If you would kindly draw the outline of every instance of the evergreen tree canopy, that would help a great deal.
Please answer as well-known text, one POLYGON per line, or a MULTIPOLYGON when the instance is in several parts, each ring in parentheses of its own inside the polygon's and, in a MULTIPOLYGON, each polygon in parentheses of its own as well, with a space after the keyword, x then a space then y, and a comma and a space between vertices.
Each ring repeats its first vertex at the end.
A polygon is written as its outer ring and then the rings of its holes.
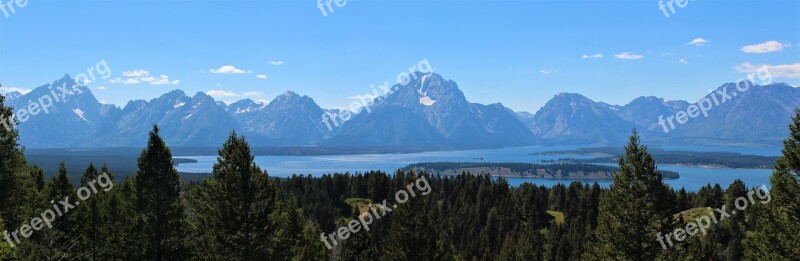
POLYGON ((180 198, 181 192, 180 178, 174 166, 171 152, 160 136, 158 126, 154 125, 153 129, 149 134, 149 138, 146 149, 143 150, 138 160, 139 169, 135 175, 137 206, 142 237, 140 241, 146 259, 155 260, 178 260, 186 257, 185 241, 187 233, 187 229, 184 216, 184 207, 180 198))
POLYGON ((795 114, 789 127, 790 135, 783 143, 782 156, 778 160, 770 180, 771 186, 770 194, 771 200, 757 216, 755 230, 747 233, 745 241, 745 259, 780 260, 790 257, 796 258, 800 257, 800 129, 800 108, 795 114))
POLYGON ((658 233, 666 234, 670 231, 675 200, 671 196, 669 188, 662 183, 662 177, 656 170, 656 163, 648 152, 646 146, 640 145, 638 133, 634 130, 625 149, 625 155, 618 160, 620 170, 614 177, 609 189, 602 195, 599 205, 598 227, 595 232, 596 241, 586 258, 590 259, 611 260, 654 260, 663 249, 657 240, 658 233))

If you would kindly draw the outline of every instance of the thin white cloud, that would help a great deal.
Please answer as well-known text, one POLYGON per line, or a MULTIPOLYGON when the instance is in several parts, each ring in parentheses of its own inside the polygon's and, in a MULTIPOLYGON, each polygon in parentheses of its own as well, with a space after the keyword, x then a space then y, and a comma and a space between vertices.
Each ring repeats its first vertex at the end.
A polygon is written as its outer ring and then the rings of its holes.
POLYGON ((178 80, 170 80, 169 76, 162 74, 157 77, 152 76, 149 71, 140 69, 136 69, 131 71, 126 71, 122 73, 122 78, 119 77, 109 80, 109 83, 115 84, 120 83, 129 85, 134 84, 148 83, 152 85, 166 85, 170 84, 175 85, 179 84, 181 82, 178 80))
POLYGON ((622 52, 624 53, 616 54, 615 57, 619 59, 634 60, 638 60, 643 58, 644 56, 627 52, 622 52))
POLYGON ((741 48, 741 51, 745 53, 767 53, 771 52, 780 51, 790 46, 790 44, 785 44, 775 41, 768 41, 763 43, 752 45, 748 45, 741 48))
POLYGON ((131 71, 125 71, 121 74, 126 77, 145 77, 149 75, 150 74, 149 71, 141 69, 135 69, 131 71))
POLYGON ((702 38, 696 38, 686 44, 690 45, 701 46, 702 46, 709 43, 711 42, 702 38))
POLYGON ((244 70, 234 67, 236 66, 230 65, 225 65, 218 68, 214 68, 210 69, 210 72, 217 74, 242 74, 249 73, 244 70))
POLYGON ((96 89, 101 90, 107 90, 107 87, 103 86, 99 86, 97 87, 96 88, 96 89))
POLYGON ((0 93, 7 93, 14 92, 18 92, 24 95, 32 91, 33 90, 28 89, 24 89, 11 86, 13 87, 0 87, 0 93))
POLYGON ((240 95, 235 93, 235 92, 228 90, 229 91, 221 90, 209 90, 208 92, 207 90, 207 95, 214 97, 238 97, 242 95, 240 95))
POLYGON ((589 55, 585 54, 581 56, 581 58, 586 59, 596 59, 603 58, 603 54, 602 53, 598 53, 598 54, 589 55))
POLYGON ((281 60, 272 60, 271 59, 270 64, 278 66, 278 65, 282 65, 283 63, 283 61, 281 60))
POLYGON ((259 79, 266 79, 267 77, 267 75, 260 74, 255 76, 259 79))
POLYGON ((539 73, 543 75, 548 75, 554 72, 556 72, 556 70, 548 69, 546 70, 542 69, 544 70, 539 70, 539 73))
POLYGON ((684 64, 688 64, 688 60, 687 62, 686 59, 682 58, 678 60, 679 63, 684 64))
POLYGON ((775 65, 764 64, 754 65, 747 62, 742 64, 735 67, 736 70, 741 73, 756 73, 760 68, 765 67, 769 73, 773 77, 800 78, 800 63, 791 64, 775 65))
POLYGON ((258 91, 250 91, 248 92, 243 93, 244 96, 261 96, 264 94, 258 91))
POLYGON ((176 85, 180 83, 180 82, 181 81, 177 80, 170 81, 168 76, 166 75, 160 75, 159 78, 150 81, 150 84, 155 85, 165 85, 169 84, 176 85))
POLYGON ((121 83, 126 84, 138 84, 142 82, 137 78, 128 78, 130 79, 125 79, 120 81, 121 83))

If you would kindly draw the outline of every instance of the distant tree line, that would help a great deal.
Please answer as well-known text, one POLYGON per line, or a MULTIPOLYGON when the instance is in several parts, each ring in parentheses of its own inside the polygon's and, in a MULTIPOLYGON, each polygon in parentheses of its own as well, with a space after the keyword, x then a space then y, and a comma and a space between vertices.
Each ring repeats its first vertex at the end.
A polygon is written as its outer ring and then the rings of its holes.
MULTIPOLYGON (((439 173, 449 171, 455 171, 463 169, 482 168, 505 168, 516 174, 526 177, 537 177, 537 171, 542 170, 548 173, 556 173, 560 172, 562 178, 575 178, 568 174, 583 172, 585 176, 591 173, 608 173, 610 178, 619 168, 610 166, 582 163, 563 163, 553 162, 553 164, 539 164, 527 163, 505 162, 425 162, 423 163, 416 163, 410 164, 403 169, 404 171, 421 170, 431 173, 439 173), (530 173, 527 175, 521 175, 524 173, 530 173)), ((675 179, 679 178, 679 173, 670 171, 658 170, 665 179, 675 179)), ((476 174, 484 174, 482 173, 473 173, 476 174)))
MULTIPOLYGON (((778 157, 773 156, 747 155, 731 152, 704 152, 682 151, 671 151, 658 149, 650 154, 660 164, 670 164, 694 166, 705 166, 731 168, 742 168, 765 169, 773 168, 778 157)), ((581 159, 567 158, 558 160, 558 162, 600 163, 608 163, 615 162, 619 156, 602 156, 588 159, 581 159)), ((616 155, 621 155, 616 148, 584 148, 570 152, 590 155, 598 153, 606 153, 616 155)), ((571 153, 569 152, 560 152, 563 153, 571 153)), ((555 152, 550 152, 549 155, 555 152)))

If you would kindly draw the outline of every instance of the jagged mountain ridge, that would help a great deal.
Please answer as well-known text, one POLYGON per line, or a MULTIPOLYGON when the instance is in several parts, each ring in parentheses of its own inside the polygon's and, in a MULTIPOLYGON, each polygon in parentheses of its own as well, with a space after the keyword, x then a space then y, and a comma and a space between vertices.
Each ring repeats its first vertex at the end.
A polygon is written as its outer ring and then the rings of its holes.
MULTIPOLYGON (((514 112, 498 103, 487 105, 470 103, 453 80, 446 80, 439 75, 416 73, 408 84, 394 86, 391 94, 376 98, 369 111, 363 110, 337 128, 329 129, 322 116, 326 114, 342 114, 340 110, 320 108, 312 98, 288 91, 268 103, 261 103, 246 99, 227 105, 201 92, 190 97, 180 90, 175 90, 148 101, 132 100, 122 108, 100 103, 86 86, 77 83, 67 75, 56 81, 38 87, 23 95, 16 92, 6 94, 6 103, 18 109, 27 108, 44 96, 62 95, 66 97, 48 107, 48 112, 28 117, 19 127, 22 134, 20 143, 30 148, 123 147, 137 147, 144 143, 152 124, 159 124, 164 138, 172 146, 214 147, 222 143, 233 128, 257 146, 307 145, 326 146, 395 146, 473 148, 520 146, 539 144, 623 144, 633 128, 638 128, 645 142, 654 144, 709 145, 776 145, 786 136, 786 127, 794 109, 800 107, 800 89, 781 83, 753 87, 711 110, 708 117, 693 118, 665 134, 659 116, 670 117, 692 105, 685 101, 670 101, 650 96, 637 98, 622 107, 594 101, 579 94, 562 93, 555 96, 536 113, 514 112)), ((718 87, 719 91, 735 89, 735 85, 731 83, 718 87)))
POLYGON ((500 104, 483 105, 469 102, 454 81, 445 79, 436 73, 428 74, 416 73, 408 83, 393 86, 394 93, 374 100, 370 112, 361 112, 343 126, 339 134, 327 143, 335 145, 357 144, 361 141, 371 145, 412 146, 433 145, 442 146, 491 147, 534 145, 536 140, 528 129, 518 119, 514 112, 500 104))

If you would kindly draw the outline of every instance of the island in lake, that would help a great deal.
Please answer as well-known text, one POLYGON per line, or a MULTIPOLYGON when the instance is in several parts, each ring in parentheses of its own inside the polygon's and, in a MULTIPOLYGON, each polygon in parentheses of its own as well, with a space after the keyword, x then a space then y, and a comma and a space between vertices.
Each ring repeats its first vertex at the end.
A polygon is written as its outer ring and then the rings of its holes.
MULTIPOLYGON (((658 164, 665 164, 682 166, 705 167, 720 168, 769 169, 773 168, 778 158, 774 156, 749 155, 732 152, 701 152, 691 151, 669 150, 654 148, 647 149, 658 164)), ((557 160, 541 161, 543 163, 616 163, 618 158, 626 153, 623 148, 609 147, 601 147, 599 148, 583 148, 575 150, 561 151, 555 151, 536 153, 531 153, 531 155, 574 155, 593 156, 596 158, 585 159, 565 158, 557 160)))
MULTIPOLYGON (((465 173, 474 174, 489 174, 493 176, 504 177, 549 178, 556 179, 611 179, 616 171, 620 169, 616 167, 590 164, 578 163, 541 164, 523 163, 502 163, 480 162, 427 162, 411 164, 402 169, 405 171, 411 170, 418 171, 424 171, 430 174, 446 176, 451 175, 457 175, 465 173)), ((681 178, 677 172, 659 170, 664 179, 676 179, 681 178)))

